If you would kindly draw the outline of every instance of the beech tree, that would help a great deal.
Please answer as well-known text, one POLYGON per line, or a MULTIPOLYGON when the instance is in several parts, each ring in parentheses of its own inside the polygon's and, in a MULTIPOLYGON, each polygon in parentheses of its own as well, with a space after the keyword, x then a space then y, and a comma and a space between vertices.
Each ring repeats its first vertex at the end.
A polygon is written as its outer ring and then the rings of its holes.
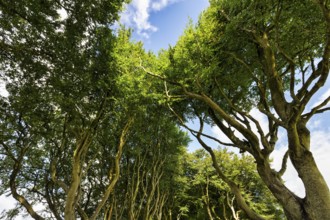
MULTIPOLYGON (((219 179, 216 171, 212 166, 212 160, 209 154, 204 149, 200 149, 186 155, 184 168, 189 185, 186 191, 187 196, 182 198, 181 205, 186 206, 187 210, 183 219, 232 219, 236 220, 241 219, 249 219, 243 211, 239 208, 235 199, 235 195, 230 190, 230 188, 223 180, 219 179)), ((223 172, 241 186, 242 193, 244 198, 253 210, 268 219, 283 219, 284 215, 282 210, 274 197, 263 183, 256 170, 256 166, 253 161, 253 157, 246 155, 239 156, 232 152, 230 152, 226 149, 213 150, 223 172)))
POLYGON ((254 0, 248 1, 210 0, 210 6, 201 16, 197 26, 190 25, 176 44, 160 56, 161 67, 153 69, 144 68, 147 73, 165 81, 165 94, 171 110, 177 117, 180 123, 187 128, 210 154, 219 177, 227 183, 235 197, 238 205, 250 219, 265 219, 250 208, 242 194, 239 185, 222 171, 211 147, 206 143, 205 138, 210 138, 222 145, 237 148, 242 153, 246 152, 253 156, 260 177, 282 206, 288 219, 326 219, 330 214, 330 194, 329 189, 315 162, 310 146, 310 134, 308 123, 314 115, 326 112, 330 96, 311 109, 306 107, 314 96, 324 85, 328 78, 330 49, 330 2, 320 0, 288 1, 268 0, 264 1, 254 0), (289 157, 304 185, 306 196, 302 199, 285 186, 282 177, 289 157), (277 145, 279 129, 284 129, 287 137, 287 152, 283 158, 283 164, 281 170, 274 170, 271 166, 271 154, 277 145), (205 133, 204 128, 205 123, 218 127, 230 141, 224 142, 205 133), (268 125, 266 129, 249 113, 253 107, 267 118, 268 125), (189 119, 196 118, 200 125, 199 129, 190 128, 184 123, 189 119))
MULTIPOLYGON (((147 126, 141 123, 139 129, 133 130, 122 157, 122 170, 121 177, 108 205, 109 209, 108 217, 115 219, 170 219, 171 209, 175 208, 173 202, 174 199, 178 199, 181 190, 180 187, 187 183, 179 183, 178 179, 182 174, 181 161, 185 152, 185 146, 187 145, 188 137, 183 131, 179 132, 177 127, 174 122, 169 122, 167 117, 159 117, 158 113, 161 108, 157 106, 157 114, 153 111, 147 111, 148 117, 140 119, 149 121, 147 126)), ((168 116, 167 109, 163 108, 164 114, 168 116)))
POLYGON ((141 43, 130 43, 130 33, 120 29, 116 34, 110 27, 117 18, 124 0, 86 1, 80 0, 30 1, 0 1, 0 81, 5 81, 9 96, 0 98, 0 161, 1 177, 0 194, 10 194, 17 202, 17 207, 4 214, 4 218, 14 218, 22 209, 34 219, 60 219, 139 218, 184 218, 190 210, 183 204, 190 189, 184 182, 188 180, 179 154, 183 153, 182 146, 187 143, 186 135, 173 124, 174 118, 193 135, 210 155, 211 160, 219 181, 214 180, 213 170, 192 168, 198 175, 192 181, 203 188, 197 201, 206 208, 206 212, 196 211, 204 217, 226 216, 223 211, 230 209, 233 218, 261 219, 278 217, 275 203, 269 206, 257 195, 266 195, 260 179, 281 205, 288 219, 327 219, 330 214, 330 195, 328 187, 315 163, 310 147, 310 135, 308 123, 314 115, 326 112, 330 97, 311 109, 306 107, 327 80, 329 72, 330 40, 330 6, 328 1, 320 0, 287 1, 277 0, 210 0, 210 7, 201 16, 198 24, 189 26, 176 45, 156 56, 145 52, 141 43), (251 154, 255 164, 251 169, 251 161, 232 171, 241 174, 256 169, 260 178, 257 187, 251 187, 249 177, 248 182, 228 172, 229 168, 220 161, 229 160, 237 165, 238 157, 230 156, 220 157, 207 142, 207 138, 227 147, 238 148, 240 152, 251 154), (302 199, 286 187, 282 178, 289 157, 305 187, 306 196, 302 199), (287 133, 288 148, 280 171, 271 168, 271 155, 277 145, 279 128, 287 133), (230 189, 222 200, 229 206, 214 211, 212 196, 220 179, 230 189), (230 141, 225 142, 206 134, 204 128, 206 123, 219 128, 230 141), (268 126, 265 130, 249 112, 252 108, 256 109, 268 119, 268 126), (199 129, 188 127, 186 121, 195 118, 199 123, 199 129), (38 211, 34 208, 39 203, 45 210, 38 211), (164 112, 164 105, 171 111, 164 112))
MULTIPOLYGON (((133 80, 143 76, 142 70, 136 68, 142 56, 145 60, 154 60, 154 56, 144 52, 141 43, 130 43, 130 32, 120 28, 115 32, 108 27, 114 22, 123 1, 52 1, 24 1, 19 4, 0 2, 1 10, 1 80, 5 80, 9 96, 0 98, 0 158, 1 179, 0 194, 14 197, 17 202, 16 207, 3 213, 0 218, 13 219, 19 214, 26 213, 35 219, 110 219, 117 216, 116 209, 116 197, 123 188, 121 183, 126 180, 143 185, 138 202, 142 203, 147 200, 142 212, 146 219, 163 215, 165 203, 172 196, 168 193, 171 184, 159 183, 170 162, 173 166, 177 163, 176 156, 187 143, 187 135, 180 131, 168 114, 161 114, 159 103, 150 92, 156 84, 146 84, 133 80), (127 175, 132 174, 131 179, 122 178, 127 169, 131 169, 127 175), (141 173, 130 167, 144 166, 141 173), (141 174, 145 177, 141 180, 134 178, 141 174), (142 157, 146 162, 138 163, 142 157)), ((132 202, 132 212, 136 211, 133 196, 125 198, 125 194, 119 196, 124 204, 132 202)))
POLYGON ((16 214, 19 207, 23 207, 29 215, 35 219, 42 219, 52 217, 59 219, 76 219, 77 215, 84 219, 96 219, 119 178, 119 164, 127 136, 134 119, 134 114, 123 101, 115 98, 120 93, 115 80, 120 74, 113 53, 116 43, 116 38, 109 27, 118 17, 123 1, 22 1, 18 2, 1 1, 1 27, 1 79, 6 81, 9 97, 1 97, 1 134, 0 138, 1 168, 1 194, 7 191, 18 201, 19 206, 7 215, 8 218, 16 214), (92 164, 98 167, 103 163, 103 168, 93 169, 92 174, 103 175, 97 181, 103 183, 97 188, 92 188, 92 182, 85 183, 90 177, 92 164), (44 213, 40 214, 33 209, 35 204, 43 205, 48 207, 44 213), (108 153, 107 157, 101 157, 101 152, 108 153), (92 193, 98 196, 91 198, 92 193))

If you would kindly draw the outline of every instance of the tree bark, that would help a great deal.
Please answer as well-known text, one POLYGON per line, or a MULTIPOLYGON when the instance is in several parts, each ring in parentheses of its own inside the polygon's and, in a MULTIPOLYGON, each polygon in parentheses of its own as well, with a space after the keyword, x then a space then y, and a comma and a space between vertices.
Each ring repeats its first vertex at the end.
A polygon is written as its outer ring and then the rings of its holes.
POLYGON ((295 128, 288 129, 288 134, 290 154, 290 158, 294 167, 297 171, 299 176, 304 184, 305 190, 306 195, 303 201, 302 205, 306 214, 306 219, 315 219, 320 220, 329 218, 330 214, 330 193, 327 184, 319 170, 317 166, 313 156, 309 149, 310 143, 309 130, 301 123, 299 123, 296 130, 295 128))
POLYGON ((263 181, 272 193, 282 206, 284 210, 286 216, 289 220, 293 220, 304 219, 303 216, 304 211, 302 206, 301 206, 303 202, 301 198, 298 197, 286 187, 281 179, 279 178, 277 173, 273 170, 271 168, 268 162, 264 161, 257 161, 257 166, 258 172, 263 181))
POLYGON ((76 218, 75 216, 76 208, 78 200, 78 193, 80 185, 82 172, 82 166, 84 161, 84 157, 87 150, 90 144, 91 138, 91 133, 87 133, 83 135, 82 139, 78 142, 77 147, 74 153, 73 158, 72 174, 70 187, 68 188, 66 203, 64 212, 65 220, 75 220, 76 218))

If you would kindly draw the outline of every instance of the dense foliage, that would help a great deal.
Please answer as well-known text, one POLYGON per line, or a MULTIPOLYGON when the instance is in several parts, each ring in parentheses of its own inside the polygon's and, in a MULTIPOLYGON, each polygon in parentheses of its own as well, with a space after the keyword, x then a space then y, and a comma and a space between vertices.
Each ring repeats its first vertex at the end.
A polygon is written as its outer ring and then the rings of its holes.
POLYGON ((198 24, 190 24, 175 46, 161 52, 158 57, 143 50, 143 44, 130 41, 130 32, 121 27, 116 30, 110 28, 117 18, 125 0, 98 0, 12 1, 0 0, 0 81, 6 83, 8 97, 0 96, 0 195, 12 196, 17 202, 16 207, 1 214, 1 218, 13 219, 22 212, 36 219, 170 219, 284 219, 325 219, 329 216, 330 192, 315 163, 310 147, 310 136, 307 123, 314 115, 328 110, 329 97, 309 111, 306 106, 326 81, 329 73, 330 41, 330 6, 328 1, 234 0, 210 0, 210 6, 200 17, 198 24), (282 179, 289 156, 306 189, 306 198, 300 198, 287 188, 282 179), (287 133, 288 150, 283 159, 283 166, 279 171, 271 168, 271 155, 277 144, 279 128, 287 133), (204 149, 191 153, 186 152, 189 138, 182 128, 187 129, 199 142, 204 149), (218 127, 230 141, 224 142, 205 133, 205 124, 218 127), (266 129, 249 113, 251 109, 257 110, 267 118, 268 125, 266 129), (200 128, 189 128, 185 122, 195 119, 200 128), (206 139, 211 139, 220 145, 218 151, 206 139), (239 148, 239 156, 226 148, 239 148))
MULTIPOLYGON (((249 219, 243 211, 239 208, 234 195, 226 183, 218 177, 216 170, 212 166, 212 160, 209 154, 204 150, 198 150, 188 154, 184 159, 185 178, 191 187, 186 186, 185 197, 181 197, 180 204, 183 219, 249 219)), ((256 166, 253 162, 253 158, 246 155, 238 156, 224 148, 219 150, 214 150, 217 160, 221 162, 220 166, 224 173, 234 179, 237 183, 241 185, 241 189, 244 197, 252 208, 263 216, 268 219, 283 219, 283 212, 276 200, 262 182, 256 171, 256 166)))
POLYGON ((220 178, 228 184, 235 195, 240 208, 252 219, 265 219, 254 211, 242 195, 239 183, 223 172, 211 148, 204 139, 210 138, 225 146, 238 148, 241 153, 248 152, 255 160, 260 177, 283 207, 288 219, 324 219, 330 216, 329 209, 330 195, 328 187, 314 160, 310 147, 310 133, 307 124, 314 115, 328 111, 329 96, 311 109, 306 108, 319 89, 323 87, 328 77, 329 71, 330 43, 330 6, 328 1, 282 1, 272 0, 262 1, 210 0, 210 6, 201 16, 197 25, 190 24, 175 46, 160 54, 161 68, 148 69, 147 73, 166 82, 165 93, 172 111, 177 117, 179 122, 188 129, 212 156, 213 164, 220 178), (299 198, 283 184, 282 176, 285 171, 289 156, 303 183, 306 191, 306 198, 299 198), (288 144, 287 152, 283 158, 283 167, 277 171, 271 168, 271 155, 277 145, 279 128, 286 132, 288 144), (204 128, 206 123, 217 127, 230 141, 224 142, 207 134, 204 128), (252 109, 265 117, 268 123, 265 129, 249 111, 252 109), (198 119, 200 129, 186 127, 186 122, 190 119, 198 119))

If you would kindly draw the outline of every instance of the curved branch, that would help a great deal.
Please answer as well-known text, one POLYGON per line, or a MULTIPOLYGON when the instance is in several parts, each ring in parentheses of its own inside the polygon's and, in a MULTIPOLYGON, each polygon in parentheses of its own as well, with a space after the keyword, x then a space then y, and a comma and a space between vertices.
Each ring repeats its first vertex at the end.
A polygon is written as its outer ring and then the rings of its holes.
POLYGON ((218 175, 224 182, 228 185, 235 196, 239 207, 245 212, 250 219, 257 220, 265 220, 261 216, 256 213, 249 207, 245 201, 245 200, 241 193, 239 186, 234 182, 227 178, 226 176, 221 170, 217 162, 216 156, 215 155, 211 147, 208 146, 201 138, 201 134, 203 130, 203 121, 199 116, 200 123, 200 127, 198 135, 194 135, 202 146, 211 156, 213 164, 214 169, 215 168, 218 175))
POLYGON ((181 87, 185 87, 182 84, 168 79, 166 77, 159 75, 147 70, 146 68, 142 66, 142 62, 139 67, 140 68, 146 73, 151 76, 155 77, 171 84, 176 85, 181 87))
POLYGON ((45 180, 45 198, 48 204, 48 206, 51 211, 54 215, 54 217, 58 220, 62 220, 62 219, 56 208, 56 206, 53 201, 52 198, 50 191, 51 190, 50 187, 51 180, 48 179, 48 175, 49 174, 45 173, 44 182, 45 180))
POLYGON ((269 83, 269 87, 274 107, 277 113, 282 120, 286 120, 287 116, 286 110, 288 105, 284 95, 283 83, 281 78, 276 69, 275 56, 270 44, 267 33, 263 33, 263 36, 258 36, 254 35, 255 40, 256 40, 259 57, 263 66, 263 70, 267 78, 269 83))
POLYGON ((319 64, 319 68, 316 70, 317 74, 315 75, 317 75, 316 79, 319 75, 319 79, 317 81, 309 91, 307 91, 302 100, 300 104, 300 111, 302 112, 307 104, 310 100, 321 87, 323 87, 328 77, 329 73, 329 68, 325 66, 330 65, 328 64, 324 64, 324 63, 322 60, 319 64), (323 69, 327 68, 328 70, 325 72, 324 73, 323 69))
POLYGON ((282 165, 280 170, 277 172, 280 177, 282 177, 285 172, 287 168, 287 163, 289 155, 289 150, 287 150, 283 157, 282 161, 282 165))
POLYGON ((124 144, 125 146, 127 136, 132 124, 134 119, 130 118, 125 125, 122 131, 120 136, 119 143, 116 156, 115 159, 115 169, 113 173, 111 172, 109 177, 110 181, 110 183, 105 191, 101 200, 98 204, 91 218, 89 219, 94 220, 95 220, 104 206, 115 186, 119 178, 120 174, 120 162, 122 155, 124 144))
MULTIPOLYGON (((182 126, 189 131, 194 135, 194 134, 198 134, 200 132, 198 131, 197 131, 189 127, 185 124, 183 120, 175 111, 168 103, 168 107, 172 113, 176 116, 179 121, 180 125, 182 126)), ((200 135, 216 142, 220 144, 220 145, 229 146, 233 146, 233 147, 236 145, 229 143, 227 143, 223 142, 216 138, 211 136, 204 133, 200 133, 200 135)))
POLYGON ((327 24, 326 38, 325 42, 324 51, 322 56, 322 60, 319 63, 317 68, 312 74, 310 78, 312 78, 312 81, 318 77, 319 77, 318 81, 316 82, 312 88, 308 91, 307 90, 308 87, 305 86, 303 91, 305 94, 303 99, 301 103, 302 105, 302 109, 306 105, 317 91, 322 87, 323 87, 327 79, 329 74, 330 62, 330 11, 325 2, 323 1, 316 1, 317 3, 320 7, 324 16, 324 18, 327 24))
POLYGON ((235 144, 234 146, 240 149, 240 152, 243 153, 246 151, 247 151, 253 155, 253 152, 251 148, 250 149, 250 145, 236 137, 233 130, 232 130, 228 127, 225 126, 217 117, 213 109, 209 109, 209 113, 211 117, 214 122, 225 135, 235 144))
POLYGON ((184 93, 189 97, 202 101, 206 104, 217 113, 230 125, 236 129, 242 134, 250 141, 252 145, 257 146, 258 146, 259 142, 259 141, 256 135, 250 130, 246 128, 240 123, 233 118, 228 114, 216 103, 209 97, 204 94, 198 94, 191 92, 187 91, 184 87, 184 93))
POLYGON ((303 115, 301 116, 306 119, 306 121, 310 120, 310 119, 313 115, 317 113, 321 113, 326 111, 330 109, 330 107, 324 108, 322 110, 322 107, 326 106, 330 101, 330 96, 328 97, 321 103, 312 109, 310 112, 303 115))
POLYGON ((10 175, 10 189, 13 196, 27 211, 30 215, 33 218, 37 220, 44 220, 44 218, 36 213, 32 206, 27 200, 24 196, 20 195, 17 191, 16 183, 16 178, 18 175, 22 166, 21 163, 25 154, 27 150, 28 146, 21 150, 21 153, 19 157, 15 162, 14 164, 12 173, 10 175))

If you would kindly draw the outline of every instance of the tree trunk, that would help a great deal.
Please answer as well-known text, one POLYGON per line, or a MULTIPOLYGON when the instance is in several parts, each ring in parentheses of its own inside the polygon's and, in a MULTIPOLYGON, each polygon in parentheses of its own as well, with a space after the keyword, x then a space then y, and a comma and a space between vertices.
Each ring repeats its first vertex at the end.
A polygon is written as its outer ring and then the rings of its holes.
POLYGON ((290 158, 300 177, 304 184, 305 190, 306 195, 303 201, 303 206, 306 213, 306 219, 313 219, 317 220, 328 219, 330 216, 330 196, 329 189, 323 177, 318 168, 310 151, 304 151, 300 157, 296 157, 294 154, 290 154, 290 158))
POLYGON ((90 144, 91 136, 90 132, 86 132, 78 143, 73 156, 72 173, 70 186, 68 190, 64 213, 64 219, 67 220, 75 220, 76 218, 75 214, 78 201, 78 193, 81 181, 82 169, 82 164, 84 161, 85 154, 90 144))
POLYGON ((213 218, 210 206, 209 197, 209 192, 208 188, 209 184, 209 178, 207 175, 206 183, 205 192, 203 198, 204 196, 204 202, 206 206, 207 213, 210 220, 213 220, 213 218))
POLYGON ((309 149, 310 147, 310 135, 309 131, 303 123, 299 123, 296 129, 288 129, 288 134, 290 154, 290 158, 294 167, 297 171, 299 176, 304 184, 305 190, 306 195, 303 201, 302 205, 305 213, 303 213, 305 219, 321 220, 325 219, 329 219, 330 215, 330 193, 327 184, 319 170, 317 166, 313 156, 309 149))
POLYGON ((295 122, 292 127, 288 129, 288 137, 290 158, 304 185, 306 194, 306 198, 300 198, 297 196, 286 187, 277 173, 271 169, 267 161, 260 159, 257 163, 258 172, 264 182, 282 206, 285 212, 287 219, 292 220, 321 220, 328 219, 330 215, 330 194, 329 189, 325 181, 316 164, 311 152, 309 150, 310 141, 308 129, 303 125, 299 125, 300 129, 296 129, 295 122))
POLYGON ((302 199, 298 197, 286 187, 280 178, 279 178, 277 173, 271 169, 268 162, 262 161, 258 161, 257 166, 258 172, 263 181, 278 201, 282 206, 284 210, 286 216, 288 220, 303 220, 303 210, 302 203, 303 203, 302 199))

